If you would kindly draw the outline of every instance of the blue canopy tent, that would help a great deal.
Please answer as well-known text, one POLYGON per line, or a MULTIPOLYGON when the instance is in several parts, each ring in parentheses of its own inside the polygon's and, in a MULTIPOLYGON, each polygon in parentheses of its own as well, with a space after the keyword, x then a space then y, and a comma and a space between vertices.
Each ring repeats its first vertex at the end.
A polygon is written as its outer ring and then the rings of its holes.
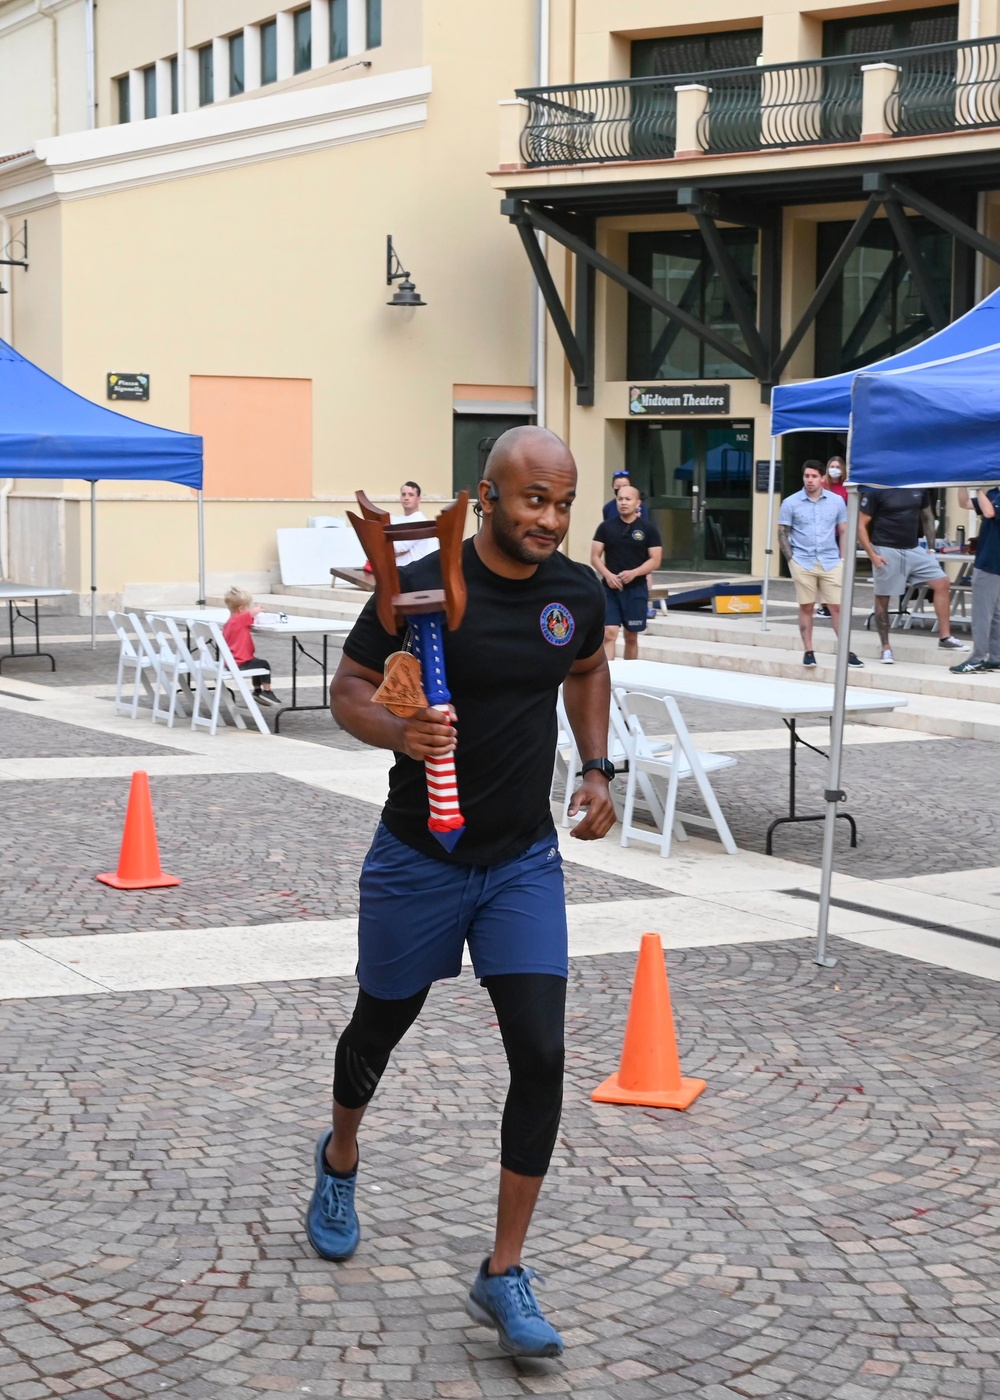
POLYGON ((1000 343, 1000 292, 1000 288, 957 320, 918 344, 862 370, 849 371, 822 379, 777 386, 772 391, 772 432, 765 565, 762 606, 762 630, 767 630, 767 621, 775 493, 777 438, 784 434, 799 431, 847 432, 851 417, 853 384, 859 376, 918 367, 1000 343))
POLYGON ((0 339, 0 477, 85 480, 91 485, 91 594, 92 646, 95 642, 96 555, 96 484, 97 480, 170 482, 196 489, 198 509, 199 601, 204 603, 205 587, 203 497, 203 440, 199 436, 156 427, 105 408, 67 389, 0 339))
MULTIPOLYGON (((831 721, 830 769, 827 787, 816 961, 826 967, 835 963, 826 953, 835 824, 839 800, 844 719, 848 673, 849 635, 855 573, 859 510, 858 481, 877 487, 985 486, 1000 484, 1000 332, 994 343, 925 363, 890 368, 890 361, 854 376, 848 448, 848 521, 844 552, 842 617, 847 620, 838 637, 834 705, 831 721)), ((941 342, 944 331, 926 345, 941 342)))

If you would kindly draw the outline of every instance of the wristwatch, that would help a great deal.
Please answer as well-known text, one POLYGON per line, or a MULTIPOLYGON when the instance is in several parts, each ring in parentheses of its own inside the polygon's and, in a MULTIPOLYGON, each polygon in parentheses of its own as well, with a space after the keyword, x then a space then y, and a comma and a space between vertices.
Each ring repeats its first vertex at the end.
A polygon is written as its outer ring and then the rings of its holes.
POLYGON ((616 772, 614 764, 606 757, 589 759, 583 763, 581 773, 583 777, 591 770, 598 770, 609 782, 615 778, 616 772))

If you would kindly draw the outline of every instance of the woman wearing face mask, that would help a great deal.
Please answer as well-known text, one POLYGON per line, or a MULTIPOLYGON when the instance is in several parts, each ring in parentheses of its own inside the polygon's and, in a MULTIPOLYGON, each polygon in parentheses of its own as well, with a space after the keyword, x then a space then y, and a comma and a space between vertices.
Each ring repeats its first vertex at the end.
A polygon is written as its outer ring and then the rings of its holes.
POLYGON ((833 456, 827 462, 824 480, 824 488, 842 497, 846 503, 847 497, 845 478, 846 472, 844 459, 839 456, 833 456))
MULTIPOLYGON (((824 489, 843 498, 846 504, 847 493, 844 481, 846 473, 846 466, 844 458, 837 456, 833 456, 828 460, 823 478, 824 489)), ((830 613, 828 608, 823 604, 816 606, 816 615, 822 617, 829 617, 830 613)))

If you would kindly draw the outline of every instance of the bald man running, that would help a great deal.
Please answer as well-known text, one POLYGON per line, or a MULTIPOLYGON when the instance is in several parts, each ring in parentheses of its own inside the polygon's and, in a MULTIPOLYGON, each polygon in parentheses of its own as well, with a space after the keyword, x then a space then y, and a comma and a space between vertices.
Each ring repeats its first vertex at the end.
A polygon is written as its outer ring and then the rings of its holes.
MULTIPOLYGON (((306 1217, 307 1238, 322 1257, 338 1261, 351 1257, 361 1237, 354 1199, 359 1161, 357 1131, 393 1050, 415 1020, 434 981, 460 975, 464 944, 492 1001, 509 1066, 510 1082, 500 1130, 500 1184, 494 1245, 472 1284, 466 1307, 473 1319, 496 1328, 502 1349, 513 1356, 557 1356, 563 1341, 539 1309, 520 1253, 556 1139, 562 1104, 567 935, 562 869, 549 798, 557 731, 556 702, 559 685, 584 765, 569 814, 585 813, 571 834, 579 840, 601 839, 614 823, 607 747, 610 682, 604 647, 604 599, 593 573, 557 552, 569 524, 577 477, 574 460, 560 438, 540 428, 516 428, 498 438, 479 486, 483 529, 462 545, 469 604, 461 628, 445 634, 446 669, 457 717, 456 767, 465 831, 450 855, 430 835, 423 760, 450 751, 456 744, 451 725, 432 708, 406 720, 371 702, 387 657, 404 642, 383 632, 370 600, 348 638, 331 690, 331 712, 342 727, 365 743, 395 751, 387 803, 360 876, 358 1000, 336 1048, 333 1088, 333 1126, 317 1143, 315 1188, 306 1217)), ((442 586, 437 553, 402 572, 406 591, 442 586)))

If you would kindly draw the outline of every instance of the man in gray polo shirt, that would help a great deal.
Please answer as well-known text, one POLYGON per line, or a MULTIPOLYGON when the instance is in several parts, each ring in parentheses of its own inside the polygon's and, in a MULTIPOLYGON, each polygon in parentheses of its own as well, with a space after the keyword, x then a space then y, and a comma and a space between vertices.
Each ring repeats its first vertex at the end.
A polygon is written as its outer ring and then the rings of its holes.
MULTIPOLYGON (((781 505, 778 531, 780 548, 788 561, 799 607, 799 628, 804 648, 803 665, 814 668, 817 664, 813 648, 813 614, 816 601, 827 604, 835 630, 839 630, 842 571, 843 536, 846 530, 846 509, 843 499, 823 487, 823 465, 817 460, 808 460, 803 467, 803 489, 785 499, 781 505)), ((858 668, 864 664, 854 653, 849 652, 849 665, 858 668)))

